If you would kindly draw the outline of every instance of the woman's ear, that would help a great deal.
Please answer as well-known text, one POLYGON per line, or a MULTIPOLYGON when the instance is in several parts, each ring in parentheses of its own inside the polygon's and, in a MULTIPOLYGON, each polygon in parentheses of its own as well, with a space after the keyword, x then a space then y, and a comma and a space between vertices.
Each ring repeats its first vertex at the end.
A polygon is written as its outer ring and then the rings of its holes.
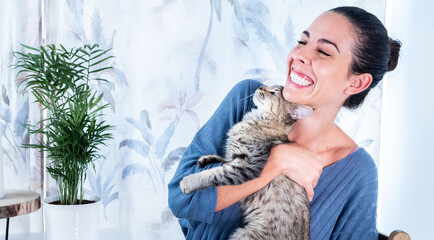
POLYGON ((365 74, 355 74, 350 77, 350 82, 345 91, 346 94, 351 95, 359 93, 369 87, 372 81, 372 75, 368 73, 363 73, 365 74))

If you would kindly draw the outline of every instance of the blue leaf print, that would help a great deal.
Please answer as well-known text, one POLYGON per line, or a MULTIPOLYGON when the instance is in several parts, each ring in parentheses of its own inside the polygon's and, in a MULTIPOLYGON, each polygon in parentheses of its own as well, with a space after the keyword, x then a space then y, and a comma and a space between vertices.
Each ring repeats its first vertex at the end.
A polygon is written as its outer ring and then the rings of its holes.
POLYGON ((175 129, 175 125, 172 121, 157 141, 155 145, 155 153, 157 158, 160 159, 164 156, 164 154, 172 136, 173 136, 175 129))
POLYGON ((113 70, 115 77, 115 81, 119 83, 122 86, 129 87, 129 85, 126 77, 124 73, 124 72, 121 71, 118 67, 114 66, 113 65, 113 70))
POLYGON ((132 125, 137 129, 140 131, 141 131, 142 127, 142 125, 138 123, 135 119, 131 118, 125 118, 126 121, 132 125))
POLYGON ((235 33, 241 41, 246 42, 249 40, 249 35, 247 30, 246 29, 246 25, 244 19, 243 12, 242 14, 242 9, 238 1, 236 0, 234 0, 233 3, 234 10, 235 16, 235 21, 232 22, 232 26, 235 33))
POLYGON ((0 123, 0 132, 2 138, 5 134, 6 130, 6 124, 0 123))
POLYGON ((25 131, 25 126, 24 128, 23 123, 27 123, 28 121, 28 117, 29 109, 28 98, 23 104, 23 105, 20 110, 17 114, 15 118, 14 125, 14 133, 18 136, 22 137, 25 131))
POLYGON ((290 49, 294 46, 295 42, 294 37, 293 25, 291 16, 288 16, 288 18, 286 22, 284 27, 285 37, 285 43, 287 48, 290 49))
POLYGON ((103 187, 103 191, 106 192, 110 193, 113 186, 111 187, 109 188, 109 184, 110 184, 113 179, 116 172, 117 172, 118 166, 117 164, 112 170, 106 180, 103 187), (108 187, 109 189, 108 191, 108 187))
MULTIPOLYGON (((114 186, 114 185, 115 184, 111 185, 106 189, 104 189, 103 193, 102 191, 103 197, 103 202, 106 202, 107 201, 114 186)), ((107 182, 109 183, 111 182, 107 181, 106 180, 106 184, 107 182)))
POLYGON ((98 192, 98 195, 104 199, 103 194, 104 196, 104 193, 102 189, 101 178, 101 174, 97 174, 96 179, 96 187, 98 188, 96 188, 98 192))
POLYGON ((132 163, 134 164, 130 164, 123 168, 122 175, 122 180, 126 179, 127 177, 131 175, 135 175, 140 174, 147 173, 152 180, 152 175, 149 171, 143 164, 137 163, 132 163))
POLYGON ((90 189, 91 194, 94 194, 100 196, 98 197, 102 197, 98 189, 95 177, 95 173, 89 169, 88 168, 87 173, 86 171, 87 175, 88 182, 90 186, 91 190, 90 189))
POLYGON ((115 184, 111 185, 109 184, 112 182, 114 174, 115 174, 119 166, 115 166, 112 170, 110 174, 106 179, 104 183, 104 186, 102 186, 102 176, 101 172, 102 166, 101 166, 95 179, 95 172, 89 169, 87 170, 88 182, 90 186, 91 190, 86 190, 87 193, 98 195, 102 200, 104 208, 104 216, 107 221, 106 209, 108 204, 113 201, 117 199, 118 199, 118 192, 111 194, 111 190, 112 191, 115 184))
POLYGON ((4 114, 2 111, 3 116, 0 116, 4 118, 5 122, 10 123, 11 123, 12 116, 11 112, 9 108, 7 108, 6 110, 5 108, 4 114))
POLYGON ((149 146, 145 143, 141 141, 130 139, 124 139, 119 145, 119 149, 126 146, 128 148, 133 150, 144 157, 147 157, 149 150, 149 146))
POLYGON ((107 48, 107 43, 105 37, 104 39, 104 34, 102 24, 102 20, 99 12, 96 8, 91 19, 92 33, 93 38, 95 43, 96 43, 103 47, 103 48, 107 48))
POLYGON ((186 149, 185 147, 180 147, 170 152, 164 160, 161 165, 162 169, 166 172, 177 162, 178 162, 186 149))
MULTIPOLYGON (((104 207, 105 209, 107 205, 111 202, 117 199, 118 199, 118 197, 119 193, 117 192, 116 192, 112 194, 107 198, 104 198, 103 205, 104 203, 104 207)), ((104 210, 104 213, 106 220, 107 218, 105 212, 104 210)))
POLYGON ((104 196, 102 198, 104 209, 104 216, 107 221, 106 207, 107 209, 108 204, 117 199, 118 199, 118 192, 116 192, 108 196, 110 193, 114 185, 112 185, 108 190, 110 191, 104 192, 104 196))
POLYGON ((214 2, 214 6, 218 20, 220 23, 221 21, 221 0, 210 0, 214 2))
POLYGON ((270 13, 268 9, 261 1, 256 0, 252 0, 248 2, 244 2, 243 7, 245 11, 246 22, 261 22, 261 19, 265 19, 270 17, 270 13))
POLYGON ((130 118, 126 118, 126 121, 132 125, 141 132, 143 138, 148 145, 151 146, 153 145, 153 136, 151 132, 150 126, 150 122, 148 125, 149 120, 142 121, 138 122, 134 119, 130 118))
POLYGON ((284 55, 285 55, 285 51, 277 38, 273 35, 272 34, 269 29, 264 26, 261 22, 257 21, 258 22, 252 22, 255 29, 256 29, 256 33, 265 44, 267 45, 269 53, 273 56, 272 58, 274 62, 277 69, 283 69, 285 68, 283 60, 286 59, 284 55))
POLYGON ((104 205, 105 206, 106 206, 111 202, 117 199, 118 199, 118 194, 119 196, 118 192, 116 192, 112 194, 107 198, 105 198, 104 205))
POLYGON ((210 4, 211 4, 210 18, 209 19, 207 32, 201 48, 198 61, 196 66, 195 77, 195 91, 196 93, 199 92, 200 88, 200 74, 205 54, 206 49, 210 36, 212 29, 213 23, 214 7, 213 0, 211 0, 210 4))
POLYGON ((149 114, 147 110, 144 110, 140 112, 140 119, 142 124, 144 123, 149 128, 147 129, 152 129, 151 123, 149 118, 149 114))
POLYGON ((284 59, 286 59, 285 52, 282 45, 276 37, 270 31, 267 26, 268 19, 271 19, 270 12, 266 6, 262 2, 258 1, 250 1, 243 6, 246 10, 246 22, 250 23, 255 30, 256 35, 267 45, 268 51, 271 55, 277 69, 285 69, 285 64, 284 59))
POLYGON ((5 103, 8 107, 10 103, 8 95, 7 90, 4 84, 2 84, 2 88, 1 101, 5 103))
POLYGON ((156 179, 157 178, 153 177, 148 168, 146 168, 143 164, 137 163, 127 165, 124 169, 123 167, 122 176, 122 180, 126 179, 128 176, 133 175, 141 175, 146 173, 149 177, 149 178, 152 182, 153 186, 155 192, 157 192, 156 183, 155 184, 156 179))

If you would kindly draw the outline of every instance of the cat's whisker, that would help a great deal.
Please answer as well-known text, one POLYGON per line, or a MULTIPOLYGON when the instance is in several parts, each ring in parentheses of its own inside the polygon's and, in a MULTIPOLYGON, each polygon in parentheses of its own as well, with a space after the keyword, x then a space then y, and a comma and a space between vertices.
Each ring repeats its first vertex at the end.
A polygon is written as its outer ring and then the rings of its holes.
POLYGON ((253 94, 255 93, 251 94, 245 97, 240 99, 239 101, 240 103, 243 102, 248 99, 253 97, 255 94, 253 94))

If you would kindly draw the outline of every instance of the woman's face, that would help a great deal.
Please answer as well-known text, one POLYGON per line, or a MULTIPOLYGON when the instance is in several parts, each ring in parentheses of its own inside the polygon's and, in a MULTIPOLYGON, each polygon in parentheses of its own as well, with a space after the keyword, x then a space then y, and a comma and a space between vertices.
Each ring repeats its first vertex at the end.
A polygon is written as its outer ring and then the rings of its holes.
POLYGON ((283 92, 283 96, 288 101, 308 105, 314 108, 314 109, 327 106, 336 108, 340 108, 345 100, 348 96, 344 91, 350 83, 350 66, 352 59, 353 34, 351 25, 344 16, 331 12, 326 12, 321 15, 312 23, 308 29, 304 31, 299 42, 288 54, 288 74, 286 83, 283 92))

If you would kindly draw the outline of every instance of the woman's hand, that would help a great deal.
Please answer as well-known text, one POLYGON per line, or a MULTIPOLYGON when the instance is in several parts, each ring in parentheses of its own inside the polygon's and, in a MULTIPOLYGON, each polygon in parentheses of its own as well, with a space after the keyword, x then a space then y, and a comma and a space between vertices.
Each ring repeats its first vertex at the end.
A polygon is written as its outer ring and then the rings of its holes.
POLYGON ((263 170, 262 174, 270 174, 270 172, 277 176, 278 175, 285 175, 292 180, 304 188, 307 194, 309 201, 312 201, 314 193, 314 188, 317 184, 323 169, 323 164, 320 155, 296 143, 291 143, 289 144, 281 144, 272 148, 266 165, 263 170))

